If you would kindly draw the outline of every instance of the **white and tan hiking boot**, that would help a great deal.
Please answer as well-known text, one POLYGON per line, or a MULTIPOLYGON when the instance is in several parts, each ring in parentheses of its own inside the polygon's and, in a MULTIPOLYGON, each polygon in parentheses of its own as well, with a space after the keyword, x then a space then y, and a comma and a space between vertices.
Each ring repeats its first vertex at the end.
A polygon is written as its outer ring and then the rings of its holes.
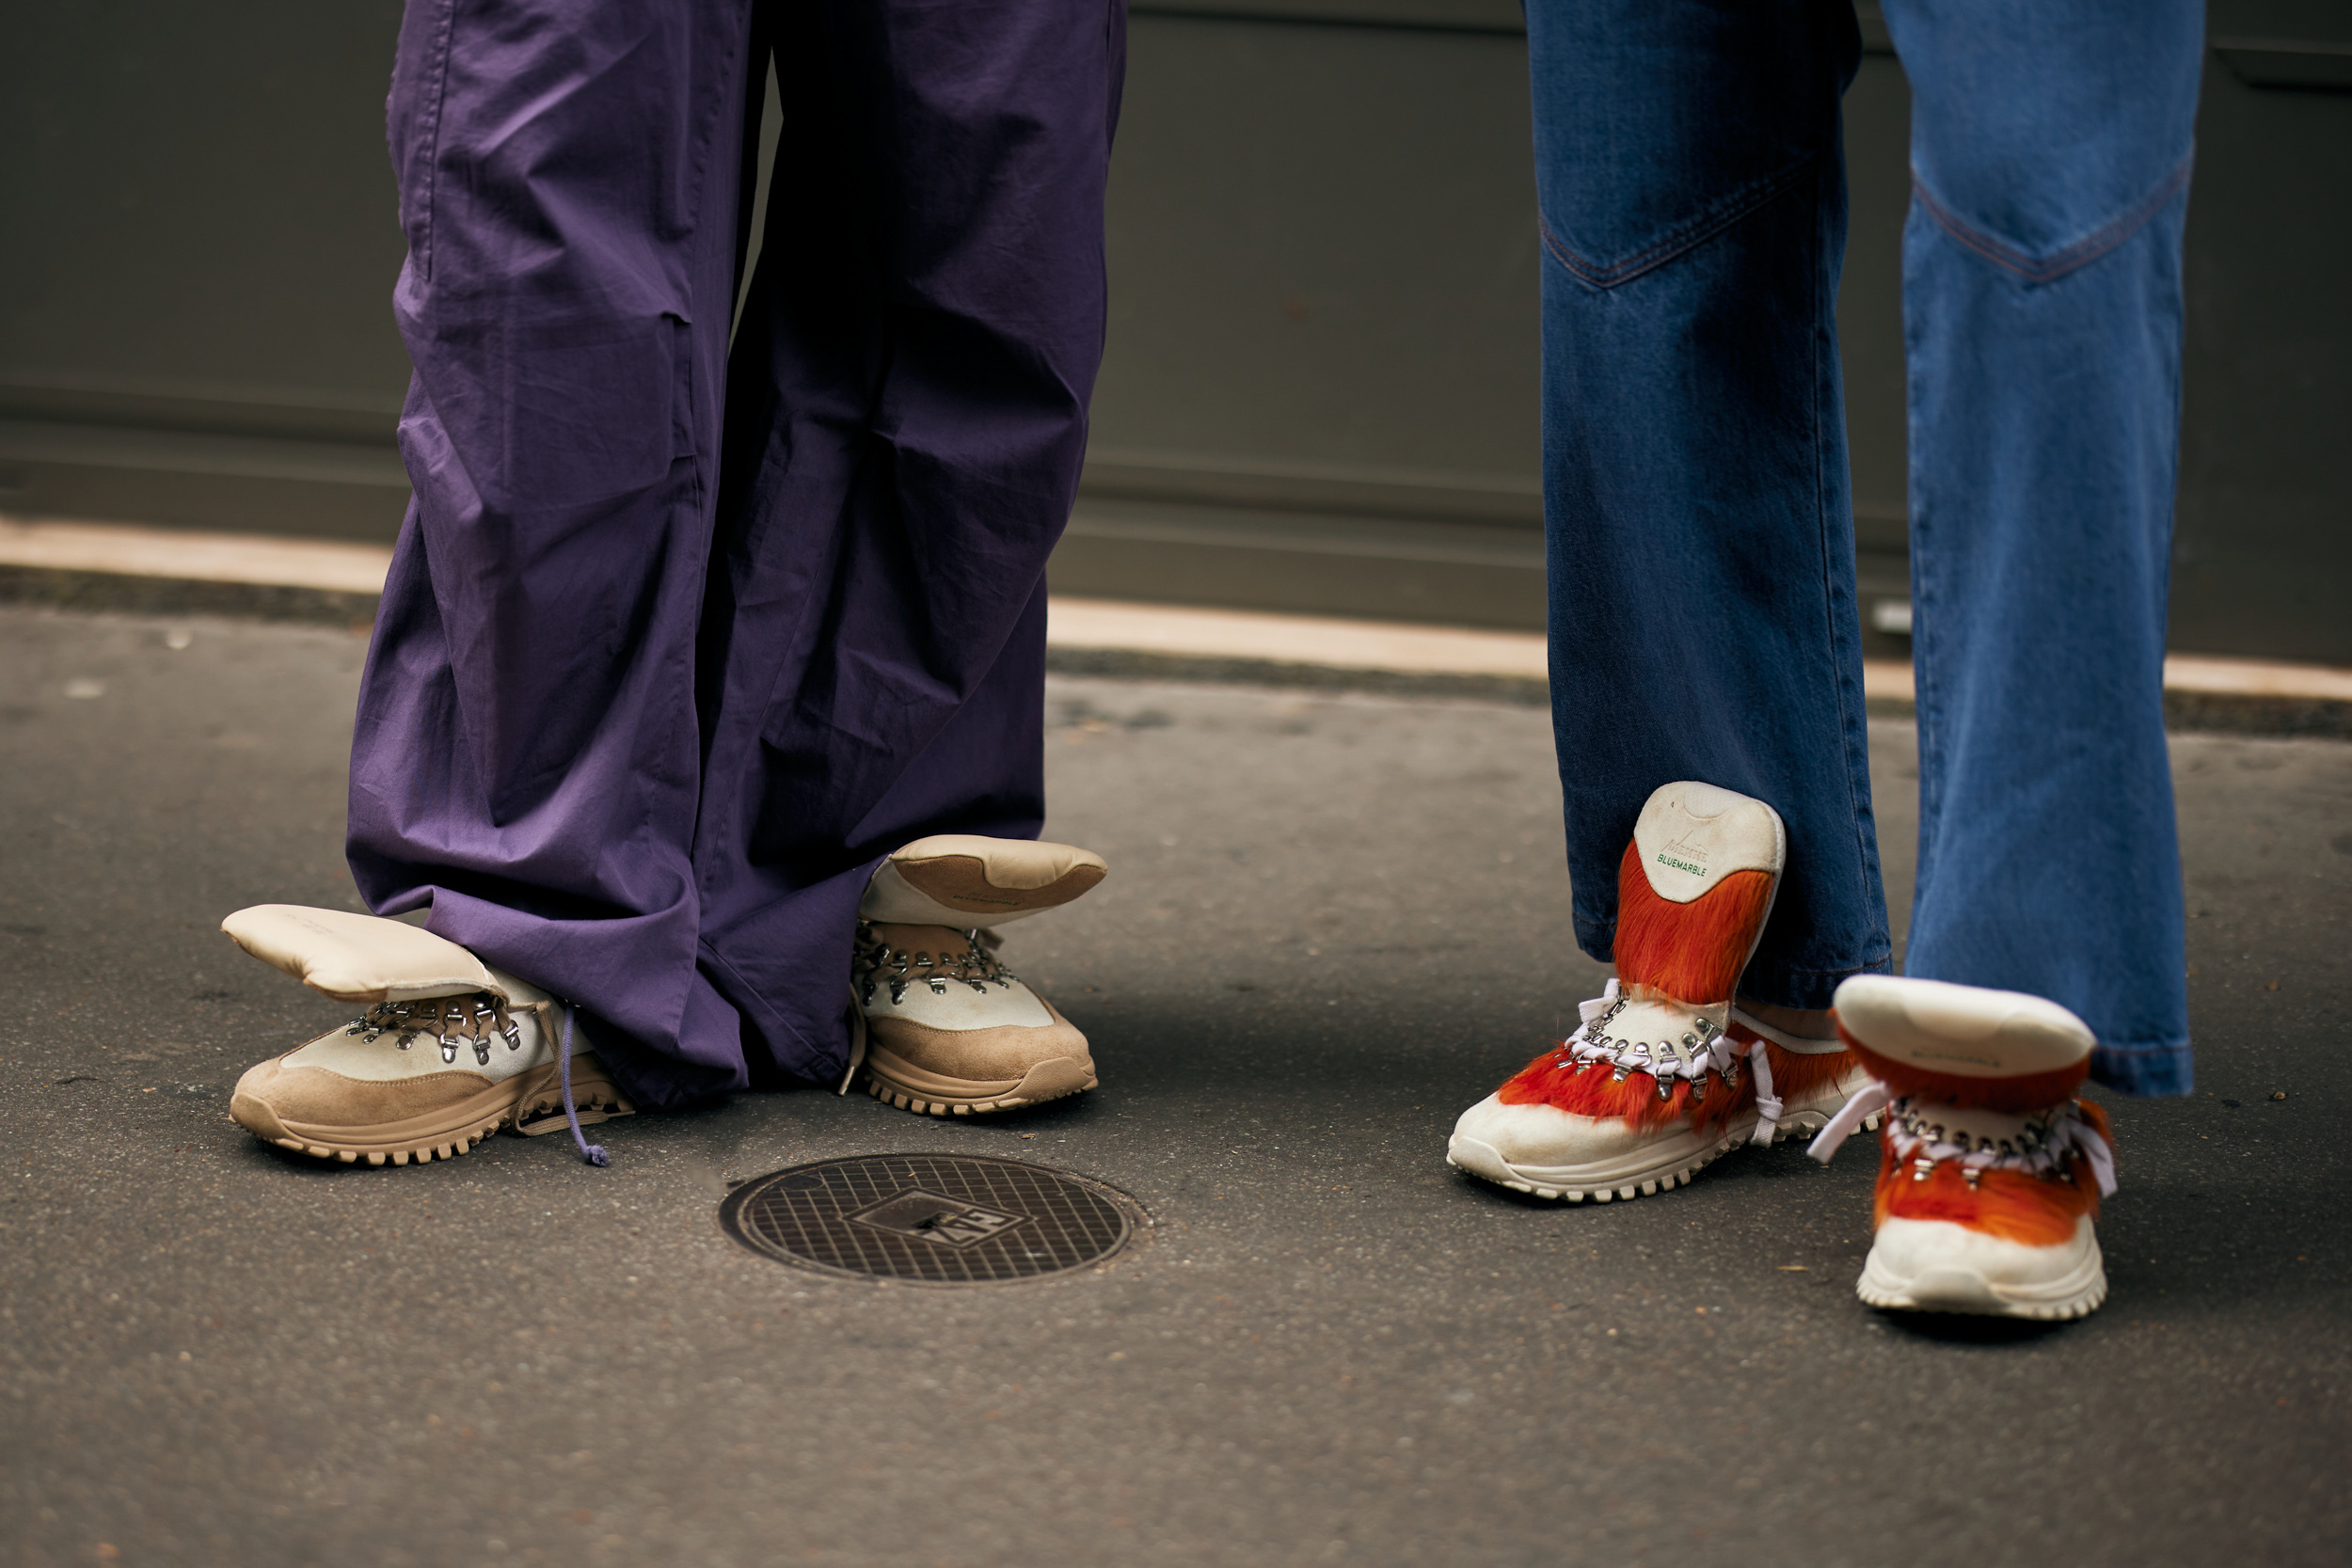
POLYGON ((2094 1037, 2083 1021, 2056 1003, 2028 994, 1912 978, 1860 974, 1842 983, 1835 998, 1837 1025, 1873 1079, 1816 1139, 1811 1152, 1826 1162, 1867 1113, 1884 1108, 1873 1245, 1856 1288, 1862 1301, 1882 1308, 2060 1320, 2085 1316, 2103 1303, 2107 1286, 2093 1225, 2103 1197, 2116 1191, 2111 1134, 2103 1110, 2072 1095, 2086 1078, 2094 1037))
POLYGON ((1098 1081, 1085 1036, 997 959, 994 927, 1070 902, 1100 882, 1107 871, 1102 857, 1066 845, 962 835, 936 835, 906 845, 878 866, 861 904, 850 976, 865 1085, 874 1097, 914 1112, 945 1116, 1011 1110, 1094 1088, 1098 1081))
MULTIPOLYGON (((387 918, 287 905, 263 905, 230 914, 221 927, 247 952, 337 1000, 367 1006, 361 1017, 244 1073, 230 1101, 231 1119, 268 1143, 311 1156, 380 1165, 453 1158, 506 1125, 536 1134, 633 1112, 593 1053, 564 1054, 556 1000, 432 932, 387 918)), ((603 1151, 581 1141, 582 1156, 601 1165, 603 1151)))
POLYGON ((1769 1025, 1733 1006, 1736 989, 1769 916, 1787 852, 1782 820, 1769 804, 1702 782, 1662 785, 1646 801, 1620 866, 1616 968, 1601 997, 1580 1005, 1581 1026, 1460 1117, 1448 1147, 1448 1162, 1482 1179, 1546 1198, 1609 1201, 1673 1188, 1722 1155, 1747 1143, 1770 1143, 1779 1132, 1821 1129, 1867 1076, 1843 1040, 1801 1038, 1769 1025))

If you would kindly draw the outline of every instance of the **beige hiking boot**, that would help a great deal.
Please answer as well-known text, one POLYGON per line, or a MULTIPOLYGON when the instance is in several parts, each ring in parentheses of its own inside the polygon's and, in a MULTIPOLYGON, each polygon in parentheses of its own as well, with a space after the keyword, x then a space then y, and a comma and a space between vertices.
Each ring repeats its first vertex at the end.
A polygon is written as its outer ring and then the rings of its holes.
POLYGON ((863 1033, 862 1078, 869 1094, 911 1111, 945 1116, 1008 1110, 1092 1089, 1098 1081, 1085 1036, 996 958, 994 927, 1069 902, 1099 883, 1107 871, 1101 857, 1066 845, 940 834, 904 846, 878 867, 861 905, 851 974, 857 1022, 863 1033))
MULTIPOLYGON (((507 1124, 532 1134, 567 1126, 558 1004, 545 992, 485 964, 467 949, 421 928, 377 917, 281 904, 240 910, 222 927, 245 950, 337 1000, 368 1006, 361 1017, 246 1071, 232 1092, 231 1119, 268 1143, 310 1156, 378 1165, 453 1158, 507 1124)), ((633 1112, 593 1053, 575 1051, 569 1062, 570 1095, 581 1125, 633 1112)), ((601 1151, 582 1141, 582 1156, 602 1164, 601 1151)))

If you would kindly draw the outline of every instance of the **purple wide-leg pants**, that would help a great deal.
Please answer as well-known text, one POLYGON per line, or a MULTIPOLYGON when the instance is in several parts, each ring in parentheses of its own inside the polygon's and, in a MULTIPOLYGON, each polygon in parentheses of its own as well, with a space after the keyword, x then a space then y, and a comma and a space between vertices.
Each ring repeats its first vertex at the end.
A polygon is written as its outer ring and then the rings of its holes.
POLYGON ((395 309, 416 372, 400 429, 415 497, 398 544, 363 681, 354 749, 347 853, 363 897, 385 914, 429 906, 431 928, 577 1004, 590 1039, 642 1106, 668 1106, 758 1082, 836 1081, 846 1067, 849 955, 857 902, 873 863, 907 840, 942 831, 1033 837, 1042 826, 1043 567, 1073 499, 1104 328, 1103 198, 1124 55, 1121 0, 411 0, 392 79, 389 135, 409 247, 395 309), (765 68, 774 58, 784 115, 759 263, 736 317, 765 68))

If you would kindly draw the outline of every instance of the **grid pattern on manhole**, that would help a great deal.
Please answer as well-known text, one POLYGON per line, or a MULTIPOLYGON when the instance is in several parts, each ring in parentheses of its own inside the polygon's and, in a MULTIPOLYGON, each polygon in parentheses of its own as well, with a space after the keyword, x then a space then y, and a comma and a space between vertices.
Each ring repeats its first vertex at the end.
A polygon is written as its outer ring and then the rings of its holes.
POLYGON ((802 1266, 851 1275, 946 1285, 1000 1283, 1057 1274, 1096 1263, 1119 1250, 1134 1233, 1130 1204, 1108 1187, 1038 1166, 987 1157, 931 1154, 902 1154, 839 1159, 797 1166, 748 1180, 729 1194, 720 1212, 723 1229, 751 1249, 802 1266))

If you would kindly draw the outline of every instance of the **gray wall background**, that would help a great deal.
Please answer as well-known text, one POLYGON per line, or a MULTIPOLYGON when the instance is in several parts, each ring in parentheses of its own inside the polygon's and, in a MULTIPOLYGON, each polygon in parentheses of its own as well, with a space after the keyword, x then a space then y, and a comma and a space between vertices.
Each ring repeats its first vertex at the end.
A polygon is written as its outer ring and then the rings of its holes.
MULTIPOLYGON (((1062 592, 1535 627, 1543 610, 1536 453, 1535 262, 1523 40, 1516 0, 1137 0, 1111 210, 1113 318, 1082 502, 1053 569, 1062 592)), ((390 434, 407 372, 388 300, 402 252, 382 135, 382 99, 400 8, 389 0, 251 0, 230 10, 154 0, 81 0, 12 17, 0 96, 0 513, 389 539, 407 493, 390 434)), ((2352 10, 2336 0, 2214 0, 2189 242, 2190 322, 2172 634, 2179 649, 2352 663, 2352 304, 2342 282, 2352 218, 2352 10)), ((1906 198, 1907 92, 1871 6, 1863 7, 1867 55, 1846 106, 1854 215, 1841 314, 1866 602, 1904 593, 1899 237, 1906 198)))

